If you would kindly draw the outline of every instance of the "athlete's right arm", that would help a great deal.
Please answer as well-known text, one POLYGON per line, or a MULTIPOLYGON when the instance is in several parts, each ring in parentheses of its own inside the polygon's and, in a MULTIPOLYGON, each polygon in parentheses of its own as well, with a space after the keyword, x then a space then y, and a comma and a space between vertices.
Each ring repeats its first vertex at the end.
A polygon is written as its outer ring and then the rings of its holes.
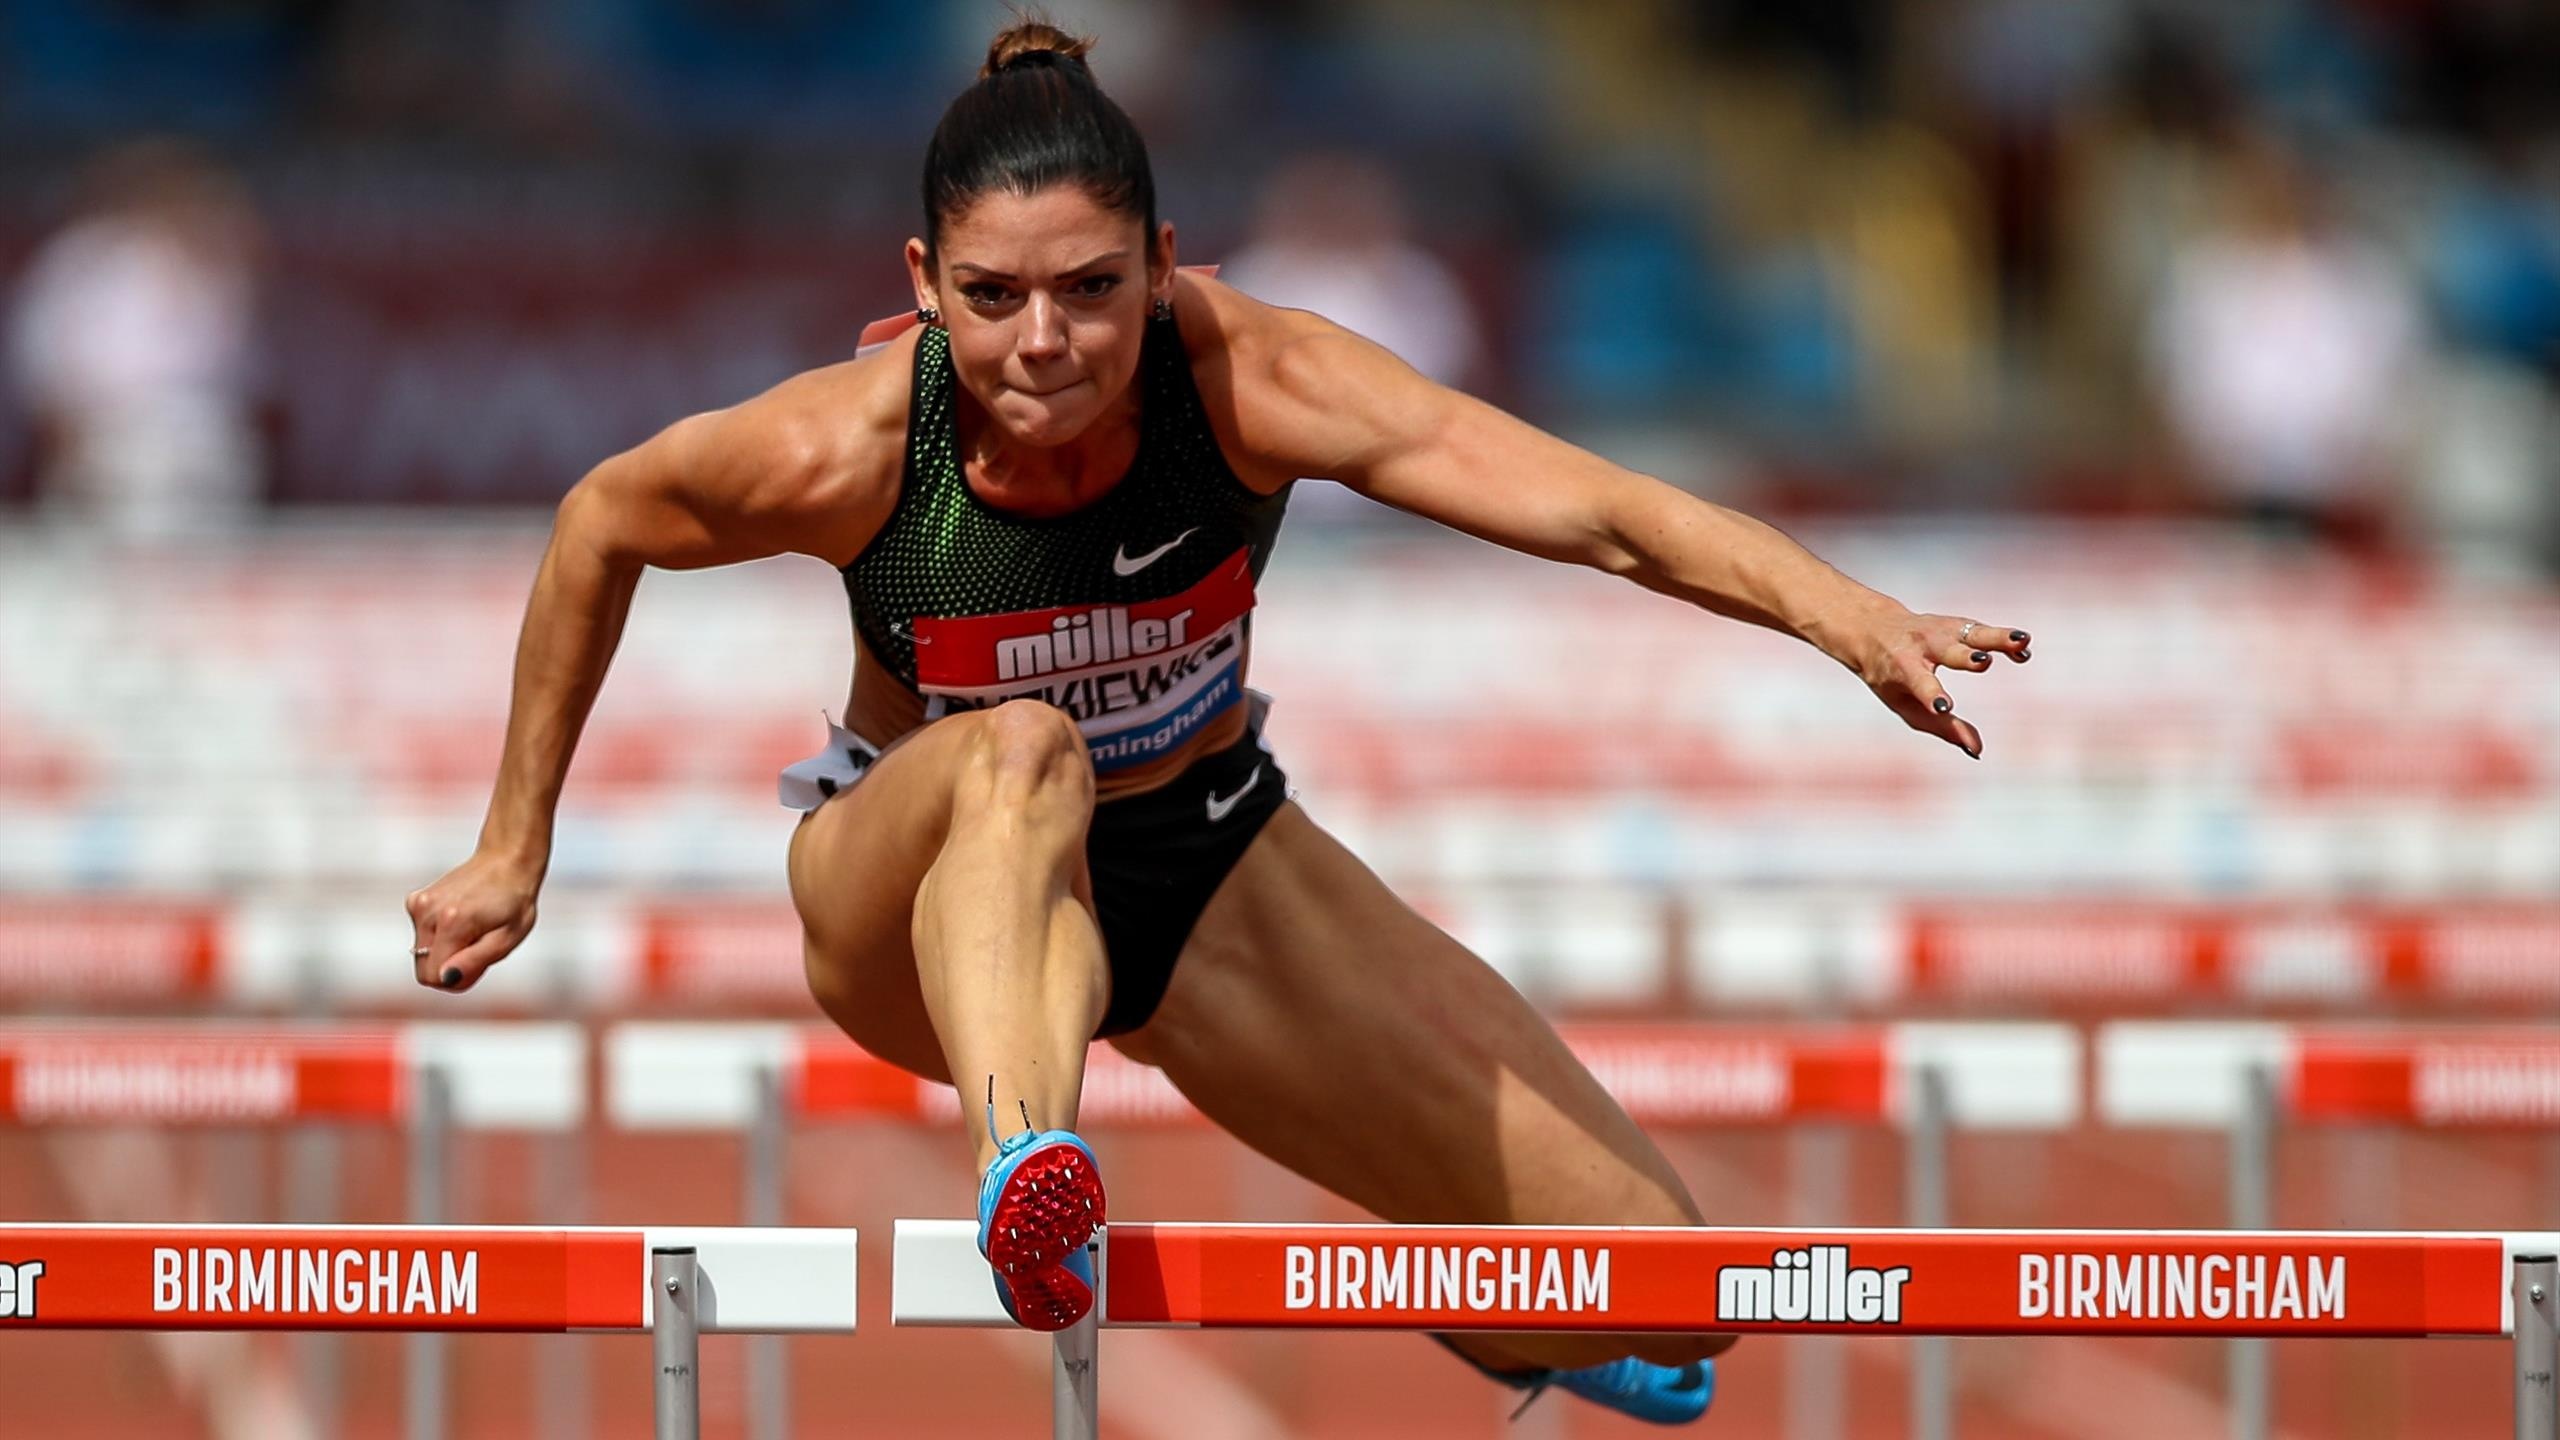
POLYGON ((515 657, 512 700, 497 781, 477 848, 471 859, 407 899, 419 983, 451 991, 466 990, 529 934, 550 853, 555 811, 576 741, 603 682, 640 576, 648 566, 688 570, 798 552, 847 564, 884 522, 896 499, 904 415, 883 416, 883 361, 903 348, 884 356, 808 373, 733 409, 693 416, 592 470, 562 500, 526 611, 515 657))

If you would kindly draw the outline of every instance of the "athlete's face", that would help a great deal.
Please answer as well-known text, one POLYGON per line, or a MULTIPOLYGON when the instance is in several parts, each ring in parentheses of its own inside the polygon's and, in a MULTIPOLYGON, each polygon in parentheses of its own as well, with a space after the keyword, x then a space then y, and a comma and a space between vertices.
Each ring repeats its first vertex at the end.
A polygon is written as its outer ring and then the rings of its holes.
POLYGON ((1028 196, 996 191, 981 197, 942 225, 941 251, 930 268, 921 240, 909 240, 906 253, 920 303, 940 310, 958 380, 1013 440, 1053 447, 1074 440, 1124 396, 1138 368, 1145 326, 1153 300, 1171 295, 1174 265, 1172 226, 1164 223, 1151 250, 1142 221, 1103 207, 1078 186, 1058 185, 1028 196))

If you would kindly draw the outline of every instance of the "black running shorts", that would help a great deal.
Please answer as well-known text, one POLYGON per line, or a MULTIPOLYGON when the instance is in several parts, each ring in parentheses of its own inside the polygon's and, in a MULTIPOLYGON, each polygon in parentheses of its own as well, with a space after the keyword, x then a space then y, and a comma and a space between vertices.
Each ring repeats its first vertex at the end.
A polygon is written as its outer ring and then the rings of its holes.
POLYGON ((1166 786, 1097 804, 1088 832, 1087 854, 1097 915, 1112 977, 1111 997, 1096 1035, 1106 1037, 1136 1030, 1150 1019, 1166 992, 1181 951, 1212 896, 1263 826, 1287 798, 1286 776, 1262 741, 1258 712, 1239 741, 1196 760, 1166 786))

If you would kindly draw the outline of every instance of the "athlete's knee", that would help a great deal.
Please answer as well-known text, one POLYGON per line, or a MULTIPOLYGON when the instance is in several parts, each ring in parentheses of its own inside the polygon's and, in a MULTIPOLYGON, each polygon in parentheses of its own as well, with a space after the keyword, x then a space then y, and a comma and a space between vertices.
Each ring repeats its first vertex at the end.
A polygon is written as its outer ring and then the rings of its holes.
POLYGON ((1060 709, 1039 701, 1017 700, 994 707, 977 715, 961 780, 963 806, 1063 808, 1081 815, 1090 808, 1094 782, 1089 755, 1076 721, 1060 709))

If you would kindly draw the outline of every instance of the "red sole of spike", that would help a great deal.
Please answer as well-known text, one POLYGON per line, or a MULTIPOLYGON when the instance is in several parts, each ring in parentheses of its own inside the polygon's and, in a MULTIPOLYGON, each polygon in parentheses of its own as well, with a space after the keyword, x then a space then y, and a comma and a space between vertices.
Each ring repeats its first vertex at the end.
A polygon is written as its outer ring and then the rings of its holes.
POLYGON ((1035 1332, 1050 1333, 1070 1328, 1091 1312, 1094 1298, 1091 1288, 1064 1266, 1052 1266, 1046 1269, 1007 1277, 1015 1314, 1022 1327, 1035 1332))
POLYGON ((1062 1329, 1082 1318, 1092 1308, 1092 1288, 1059 1262, 1087 1244, 1106 1218, 1106 1194, 1090 1158, 1074 1146, 1061 1144, 1026 1159, 1009 1175, 994 1207, 988 1231, 988 1259, 1012 1295, 1020 1322, 1032 1329, 1062 1329))

